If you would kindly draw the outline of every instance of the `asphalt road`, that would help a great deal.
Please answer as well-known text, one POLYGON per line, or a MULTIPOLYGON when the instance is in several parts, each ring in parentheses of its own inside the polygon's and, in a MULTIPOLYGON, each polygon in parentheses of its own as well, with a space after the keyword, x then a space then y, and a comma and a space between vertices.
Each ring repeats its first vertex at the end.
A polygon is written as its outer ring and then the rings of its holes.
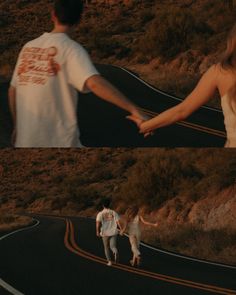
MULTIPOLYGON (((206 108, 202 108, 196 112, 184 122, 161 128, 155 132, 154 136, 144 139, 139 133, 135 125, 131 122, 125 119, 127 113, 91 94, 81 94, 78 106, 78 119, 81 132, 81 140, 84 145, 90 147, 194 147, 223 147, 225 142, 225 132, 222 111, 206 108)), ((179 103, 178 99, 151 87, 127 71, 116 67, 105 65, 96 65, 101 74, 115 85, 148 114, 153 116, 179 103)), ((12 126, 7 100, 7 93, 8 83, 0 84, 0 147, 6 147, 10 146, 10 137, 12 126)))
MULTIPOLYGON (((40 220, 40 225, 15 234, 0 241, 0 278, 21 293, 10 292, 9 294, 44 295, 88 295, 97 293, 112 294, 158 294, 162 295, 183 294, 236 294, 236 283, 235 278, 236 270, 220 266, 216 266, 184 259, 159 252, 142 246, 143 265, 138 269, 127 265, 131 255, 127 237, 119 237, 118 244, 120 255, 120 260, 118 264, 108 267, 104 258, 102 241, 95 236, 95 220, 78 218, 61 219, 41 216, 36 218, 40 220)), ((8 294, 4 288, 0 288, 0 295, 8 294)))
POLYGON ((10 115, 8 104, 7 94, 8 90, 8 83, 0 83, 0 148, 3 147, 9 147, 10 145, 12 126, 12 121, 10 115))

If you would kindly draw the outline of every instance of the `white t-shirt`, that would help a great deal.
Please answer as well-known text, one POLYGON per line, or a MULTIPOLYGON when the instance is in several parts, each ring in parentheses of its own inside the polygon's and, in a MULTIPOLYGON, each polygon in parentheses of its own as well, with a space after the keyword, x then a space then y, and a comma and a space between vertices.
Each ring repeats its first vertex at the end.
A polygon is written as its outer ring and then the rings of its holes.
POLYGON ((79 138, 79 131, 77 121, 77 105, 78 97, 77 90, 81 92, 89 92, 85 87, 85 82, 90 77, 98 74, 87 53, 83 47, 63 33, 45 33, 36 39, 27 43, 22 49, 18 59, 11 83, 12 86, 16 88, 16 107, 17 111, 16 126, 17 135, 15 147, 82 147, 79 138))
POLYGON ((96 220, 97 221, 101 222, 102 226, 101 227, 101 233, 100 231, 101 236, 113 236, 118 234, 117 223, 118 220, 120 219, 118 214, 114 211, 110 209, 103 209, 102 211, 98 213, 96 220))

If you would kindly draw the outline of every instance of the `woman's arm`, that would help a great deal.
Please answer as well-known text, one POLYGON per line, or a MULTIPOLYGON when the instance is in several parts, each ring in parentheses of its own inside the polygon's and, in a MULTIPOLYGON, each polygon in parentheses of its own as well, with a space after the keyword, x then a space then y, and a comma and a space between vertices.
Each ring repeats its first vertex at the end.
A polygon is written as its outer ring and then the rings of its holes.
POLYGON ((211 98, 215 92, 217 88, 217 74, 218 70, 216 65, 214 65, 203 75, 198 84, 189 96, 182 102, 176 106, 169 109, 163 112, 154 118, 142 123, 135 121, 134 118, 130 117, 129 118, 134 121, 138 124, 140 128, 140 132, 146 134, 144 133, 150 132, 158 128, 170 125, 177 122, 185 119, 211 98))
POLYGON ((140 215, 140 220, 143 224, 151 226, 155 226, 156 227, 158 223, 151 223, 147 221, 141 216, 140 215))
POLYGON ((127 220, 125 220, 124 223, 123 229, 121 226, 120 229, 120 235, 123 235, 127 227, 127 220))
POLYGON ((99 238, 100 236, 101 222, 97 221, 96 222, 96 234, 99 238))
POLYGON ((128 112, 138 120, 142 122, 147 119, 147 117, 139 111, 136 105, 132 102, 122 93, 106 79, 99 75, 93 75, 93 76, 89 78, 86 82, 86 87, 99 97, 104 100, 117 106, 122 109, 127 111, 128 112))

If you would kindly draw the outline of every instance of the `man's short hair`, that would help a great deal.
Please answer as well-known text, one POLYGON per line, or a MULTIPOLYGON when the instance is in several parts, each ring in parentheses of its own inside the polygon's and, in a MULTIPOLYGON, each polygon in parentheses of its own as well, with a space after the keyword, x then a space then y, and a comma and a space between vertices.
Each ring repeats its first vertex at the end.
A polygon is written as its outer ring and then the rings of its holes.
POLYGON ((101 205, 105 208, 109 208, 111 203, 111 199, 110 198, 106 198, 102 200, 101 205))
POLYGON ((81 19, 81 16, 83 12, 83 6, 84 8, 83 1, 81 0, 55 0, 54 9, 55 15, 60 23, 64 25, 67 25, 72 26, 79 23, 81 19))

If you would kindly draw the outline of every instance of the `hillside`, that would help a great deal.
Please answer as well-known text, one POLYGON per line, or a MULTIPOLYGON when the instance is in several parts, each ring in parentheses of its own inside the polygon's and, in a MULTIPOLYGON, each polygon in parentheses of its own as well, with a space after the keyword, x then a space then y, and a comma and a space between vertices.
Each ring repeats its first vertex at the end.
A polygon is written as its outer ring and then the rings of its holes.
POLYGON ((102 149, 67 150, 54 149, 48 150, 28 150, 0 150, 0 156, 1 160, 0 209, 1 214, 27 212, 37 212, 70 215, 94 216, 100 206, 100 200, 105 196, 112 196, 114 206, 122 215, 127 207, 136 204, 147 218, 159 222, 159 226, 157 230, 145 228, 144 239, 149 242, 173 250, 204 258, 232 263, 236 263, 235 258, 235 247, 236 221, 235 217, 236 203, 235 193, 236 159, 234 150, 210 149, 102 149))
MULTIPOLYGON (((92 56, 94 61, 104 63, 110 63, 125 66, 138 73, 146 80, 158 87, 177 95, 184 96, 189 92, 196 83, 201 73, 205 71, 207 67, 218 59, 226 44, 227 33, 234 24, 236 13, 233 1, 227 0, 223 1, 219 0, 178 0, 150 0, 146 1, 138 0, 109 1, 95 0, 86 0, 87 4, 81 25, 72 33, 73 37, 84 45, 92 56)), ((49 31, 52 27, 50 20, 50 8, 53 0, 41 0, 37 1, 29 0, 14 1, 10 0, 0 0, 0 22, 3 32, 0 37, 0 75, 2 79, 10 77, 19 51, 23 44, 29 40, 36 37, 45 31, 49 31)))

